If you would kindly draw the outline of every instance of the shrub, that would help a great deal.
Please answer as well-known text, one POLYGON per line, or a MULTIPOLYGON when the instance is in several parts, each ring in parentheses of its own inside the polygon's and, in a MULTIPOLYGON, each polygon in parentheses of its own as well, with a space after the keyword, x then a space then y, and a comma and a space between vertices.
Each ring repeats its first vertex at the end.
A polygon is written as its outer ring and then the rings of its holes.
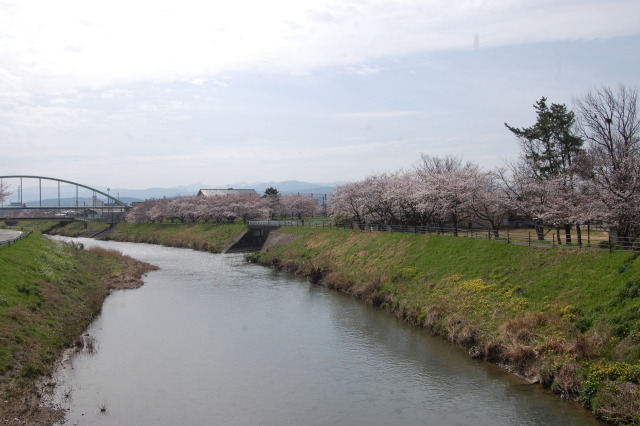
POLYGON ((624 338, 637 332, 640 331, 640 305, 633 306, 630 306, 618 315, 612 318, 612 325, 613 323, 612 333, 615 337, 624 338))
POLYGON ((621 288, 615 293, 610 302, 610 306, 615 306, 623 302, 627 299, 631 299, 640 297, 640 280, 639 278, 629 281, 621 288))
POLYGON ((636 384, 640 384, 640 365, 633 365, 623 362, 616 362, 604 364, 594 364, 590 366, 586 374, 586 378, 580 399, 583 404, 589 408, 593 407, 593 402, 601 387, 608 382, 630 382, 636 384))
POLYGON ((627 382, 619 383, 621 382, 606 381, 592 401, 593 410, 597 417, 611 423, 623 425, 636 425, 640 424, 640 386, 627 382))

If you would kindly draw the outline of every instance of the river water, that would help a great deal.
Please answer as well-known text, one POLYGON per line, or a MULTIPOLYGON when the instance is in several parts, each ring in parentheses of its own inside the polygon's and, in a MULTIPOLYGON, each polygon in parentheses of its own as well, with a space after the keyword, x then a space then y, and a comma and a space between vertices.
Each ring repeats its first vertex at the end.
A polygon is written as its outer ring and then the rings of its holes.
POLYGON ((68 409, 66 424, 71 425, 522 425, 599 425, 587 412, 484 362, 471 360, 464 352, 390 315, 343 294, 267 268, 245 262, 242 254, 222 255, 152 245, 75 239, 85 244, 116 249, 135 258, 158 265, 162 269, 148 273, 143 288, 113 292, 107 299, 100 315, 85 332, 94 349, 74 354, 58 372, 55 401, 68 409))

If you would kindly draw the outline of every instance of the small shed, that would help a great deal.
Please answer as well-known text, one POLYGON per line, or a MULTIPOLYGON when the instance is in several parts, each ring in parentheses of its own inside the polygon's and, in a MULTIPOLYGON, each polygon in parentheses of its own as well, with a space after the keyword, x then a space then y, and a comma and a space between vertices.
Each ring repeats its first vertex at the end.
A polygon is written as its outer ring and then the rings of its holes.
POLYGON ((198 196, 212 197, 213 196, 236 195, 240 195, 260 197, 256 190, 252 189, 240 189, 228 188, 226 189, 200 189, 197 195, 198 196))

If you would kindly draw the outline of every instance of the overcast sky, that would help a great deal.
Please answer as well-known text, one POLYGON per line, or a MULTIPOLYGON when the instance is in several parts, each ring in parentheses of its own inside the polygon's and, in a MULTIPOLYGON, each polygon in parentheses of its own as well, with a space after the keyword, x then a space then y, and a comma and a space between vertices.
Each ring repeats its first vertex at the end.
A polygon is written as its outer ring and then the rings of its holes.
POLYGON ((454 153, 490 169, 518 156, 518 143, 503 124, 526 127, 536 122, 532 105, 543 95, 553 102, 572 106, 572 99, 602 85, 640 87, 640 0, 417 0, 413 1, 329 0, 139 1, 0 0, 0 175, 35 175, 59 178, 94 186, 140 189, 155 186, 169 187, 197 183, 219 186, 235 183, 298 180, 316 183, 359 180, 370 174, 412 167, 423 153, 440 156, 454 153))

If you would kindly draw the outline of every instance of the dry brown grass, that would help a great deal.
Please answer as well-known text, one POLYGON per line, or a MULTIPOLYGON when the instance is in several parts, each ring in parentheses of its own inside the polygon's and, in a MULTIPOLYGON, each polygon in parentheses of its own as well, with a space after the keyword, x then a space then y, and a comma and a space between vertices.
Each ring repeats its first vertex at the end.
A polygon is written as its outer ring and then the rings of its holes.
POLYGON ((514 372, 526 378, 532 378, 538 375, 540 367, 540 360, 536 351, 533 347, 520 344, 514 343, 506 345, 503 354, 504 359, 508 361, 508 365, 512 368, 514 372))
POLYGON ((609 382, 600 391, 598 395, 593 402, 593 406, 596 416, 609 422, 617 422, 621 424, 636 425, 640 424, 640 385, 628 382, 619 383, 609 382))
POLYGON ((563 355, 570 352, 571 348, 567 342, 563 340, 553 338, 544 341, 536 346, 536 350, 541 354, 558 354, 563 355))
POLYGON ((479 340, 480 331, 477 327, 473 325, 465 318, 459 315, 454 314, 447 319, 446 332, 446 336, 448 340, 452 342, 468 348, 477 344, 479 340))
POLYGON ((101 256, 108 256, 123 257, 124 255, 120 252, 116 250, 99 247, 92 247, 86 250, 88 251, 97 254, 101 256))
POLYGON ((366 299, 370 296, 380 288, 380 282, 377 280, 373 281, 370 281, 360 285, 354 287, 353 294, 358 297, 366 299))
POLYGON ((536 330, 538 328, 546 323, 546 319, 543 314, 536 312, 527 312, 524 316, 508 320, 500 327, 499 331, 504 338, 507 340, 515 343, 528 345, 533 343, 538 337, 536 330))
POLYGON ((483 356, 485 360, 492 361, 492 362, 501 363, 504 357, 505 348, 503 344, 494 340, 489 340, 481 345, 479 348, 479 355, 483 356))
POLYGON ((322 284, 326 285, 327 287, 335 289, 346 292, 354 285, 353 281, 352 281, 345 277, 341 274, 334 272, 330 272, 322 279, 322 284))
POLYGON ((563 364, 555 378, 555 386, 553 390, 567 399, 572 399, 576 397, 583 385, 583 381, 582 376, 579 371, 581 366, 575 362, 570 362, 563 364))
POLYGON ((440 319, 444 317, 448 314, 449 310, 445 305, 439 304, 435 304, 427 307, 427 312, 424 318, 423 325, 426 328, 434 332, 440 319))
POLYGON ((279 268, 287 272, 292 273, 296 273, 298 269, 298 264, 296 261, 292 260, 284 260, 279 264, 279 268))

